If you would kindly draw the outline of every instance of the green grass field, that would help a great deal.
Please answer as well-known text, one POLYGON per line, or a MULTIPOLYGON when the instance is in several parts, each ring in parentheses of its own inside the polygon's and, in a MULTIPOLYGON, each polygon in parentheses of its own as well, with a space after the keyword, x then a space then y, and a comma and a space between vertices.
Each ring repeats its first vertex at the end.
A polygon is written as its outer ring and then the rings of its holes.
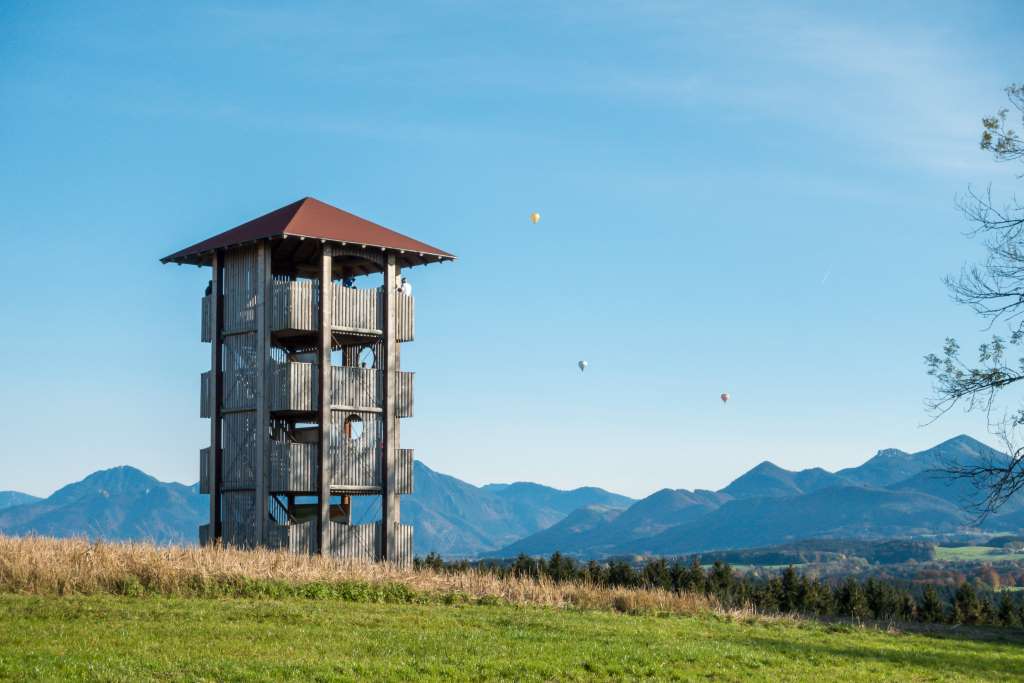
POLYGON ((984 546, 962 546, 960 547, 936 547, 936 559, 942 561, 968 561, 972 560, 983 561, 1014 560, 1024 560, 1024 552, 1007 552, 1000 548, 984 546))
POLYGON ((389 604, 307 599, 242 599, 94 596, 59 597, 0 594, 0 680, 289 680, 293 681, 446 679, 589 680, 597 679, 832 680, 853 681, 1020 680, 1024 673, 1024 648, 1022 644, 885 632, 857 627, 712 616, 634 616, 610 612, 493 605, 389 604))

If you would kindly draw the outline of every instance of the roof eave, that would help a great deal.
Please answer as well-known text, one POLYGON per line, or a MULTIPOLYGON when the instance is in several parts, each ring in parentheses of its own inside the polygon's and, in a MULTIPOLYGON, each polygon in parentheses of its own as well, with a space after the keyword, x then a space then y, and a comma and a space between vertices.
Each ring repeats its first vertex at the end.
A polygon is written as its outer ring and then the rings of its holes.
MULTIPOLYGON (((379 245, 336 241, 301 235, 292 234, 269 239, 286 239, 293 236, 302 239, 315 239, 343 246, 349 245, 364 247, 370 249, 378 249, 398 255, 411 264, 409 267, 456 260, 457 256, 444 252, 439 252, 399 249, 379 245)), ((161 258, 160 262, 164 264, 175 263, 179 265, 186 265, 207 266, 212 265, 213 255, 218 249, 230 249, 261 241, 253 240, 206 250, 194 251, 186 250, 161 258)))

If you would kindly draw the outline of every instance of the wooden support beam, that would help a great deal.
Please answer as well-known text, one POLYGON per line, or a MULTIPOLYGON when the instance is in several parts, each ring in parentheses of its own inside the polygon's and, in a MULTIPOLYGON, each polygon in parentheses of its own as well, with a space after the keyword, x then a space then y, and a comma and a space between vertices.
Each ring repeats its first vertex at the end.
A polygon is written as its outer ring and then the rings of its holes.
POLYGON ((384 271, 383 294, 384 316, 384 333, 382 347, 381 369, 384 377, 383 426, 383 469, 382 512, 380 561, 393 560, 392 526, 400 520, 399 497, 397 493, 395 465, 398 447, 397 436, 397 374, 398 368, 397 343, 397 279, 399 271, 394 254, 388 254, 384 271))
POLYGON ((266 240, 258 242, 256 256, 256 420, 255 459, 255 503, 256 508, 255 543, 262 546, 267 540, 269 487, 269 467, 270 397, 269 374, 270 344, 271 258, 271 244, 266 240))
POLYGON ((223 454, 222 445, 222 407, 223 387, 221 366, 224 322, 223 285, 223 252, 219 250, 212 255, 212 300, 214 321, 211 348, 210 400, 211 448, 213 456, 210 479, 210 506, 209 541, 213 544, 220 543, 222 536, 221 509, 221 491, 223 454))
POLYGON ((318 506, 317 527, 319 542, 318 547, 321 554, 325 552, 330 521, 330 483, 329 474, 330 452, 331 398, 330 391, 331 369, 333 288, 332 284, 333 262, 333 247, 326 243, 321 245, 320 268, 320 299, 318 349, 319 395, 318 409, 320 430, 318 454, 318 506))

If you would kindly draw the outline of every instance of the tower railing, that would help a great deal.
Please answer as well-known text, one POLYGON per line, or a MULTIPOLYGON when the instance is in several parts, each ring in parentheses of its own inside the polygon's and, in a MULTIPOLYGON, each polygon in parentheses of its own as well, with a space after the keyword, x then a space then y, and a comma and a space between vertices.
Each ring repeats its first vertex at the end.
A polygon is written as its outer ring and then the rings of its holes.
POLYGON ((212 447, 201 448, 199 455, 200 464, 199 491, 200 494, 210 494, 210 477, 211 471, 210 460, 212 452, 212 447))
POLYGON ((402 342, 414 341, 414 301, 413 297, 399 293, 396 297, 397 326, 396 331, 397 341, 402 342))
POLYGON ((354 525, 338 523, 333 521, 328 524, 327 535, 327 552, 338 559, 365 562, 371 562, 379 556, 379 549, 381 545, 381 522, 354 525))
POLYGON ((339 408, 373 410, 380 410, 381 384, 380 374, 377 369, 345 366, 331 366, 331 407, 339 408))
POLYGON ((346 426, 343 412, 336 412, 332 418, 330 438, 331 450, 328 456, 328 469, 332 486, 356 492, 366 489, 369 494, 380 488, 383 456, 380 418, 375 415, 368 415, 361 419, 362 433, 353 437, 345 432, 352 428, 346 426))
POLYGON ((213 341, 213 331, 215 326, 213 300, 212 294, 206 294, 202 299, 201 339, 201 341, 208 343, 213 341))
POLYGON ((405 495, 412 494, 414 490, 413 485, 413 473, 414 453, 413 449, 398 449, 396 455, 396 493, 400 495, 405 495))
MULTIPOLYGON (((327 532, 327 546, 324 552, 339 559, 354 561, 372 561, 378 557, 380 553, 382 530, 382 521, 372 523, 353 525, 331 522, 327 532)), ((412 541, 413 537, 413 527, 409 525, 392 522, 387 560, 405 565, 411 563, 413 555, 412 541)))
POLYGON ((312 522, 303 522, 305 523, 270 524, 267 529, 267 545, 272 548, 287 550, 292 553, 299 554, 311 554, 316 552, 316 525, 312 522))
POLYGON ((402 418, 413 417, 413 372, 401 371, 397 373, 397 395, 396 416, 402 418))
POLYGON ((211 395, 211 375, 212 371, 201 372, 200 383, 200 418, 207 418, 211 417, 211 408, 212 404, 211 395))
POLYGON ((318 445, 310 443, 299 443, 270 440, 270 448, 269 485, 271 491, 306 492, 315 492, 317 488, 317 465, 318 445))
POLYGON ((332 327, 337 330, 376 335, 380 334, 383 327, 383 307, 381 303, 381 289, 359 289, 351 287, 347 287, 340 283, 333 283, 333 299, 331 315, 332 327))
POLYGON ((317 409, 319 380, 315 363, 299 362, 282 362, 271 361, 271 410, 285 412, 310 412, 317 409))
POLYGON ((271 309, 271 330, 276 331, 301 331, 308 332, 315 331, 318 327, 320 299, 318 282, 309 280, 295 281, 275 280, 272 284, 271 309))
POLYGON ((402 566, 408 566, 412 564, 413 556, 413 527, 409 525, 393 522, 389 536, 388 555, 387 560, 402 566))
MULTIPOLYGON (((314 332, 318 327, 320 298, 319 283, 315 281, 275 280, 272 284, 270 321, 272 331, 314 332)), ((332 283, 333 293, 331 317, 332 327, 335 331, 371 336, 381 335, 384 326, 383 313, 383 292, 381 288, 367 289, 347 287, 340 283, 332 283)), ((399 342, 412 341, 414 337, 414 298, 400 293, 396 296, 397 312, 397 324, 396 335, 399 342)), ((208 342, 212 337, 212 304, 204 297, 203 339, 208 342)))

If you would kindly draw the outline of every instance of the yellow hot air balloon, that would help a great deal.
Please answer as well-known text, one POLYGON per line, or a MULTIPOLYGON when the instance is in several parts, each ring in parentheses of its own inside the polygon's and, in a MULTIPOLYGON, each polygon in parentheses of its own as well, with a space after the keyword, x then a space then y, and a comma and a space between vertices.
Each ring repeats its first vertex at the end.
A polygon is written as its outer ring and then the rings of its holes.
POLYGON ((535 212, 531 214, 530 219, 531 220, 533 224, 537 224, 539 222, 541 215, 537 212, 535 212))

